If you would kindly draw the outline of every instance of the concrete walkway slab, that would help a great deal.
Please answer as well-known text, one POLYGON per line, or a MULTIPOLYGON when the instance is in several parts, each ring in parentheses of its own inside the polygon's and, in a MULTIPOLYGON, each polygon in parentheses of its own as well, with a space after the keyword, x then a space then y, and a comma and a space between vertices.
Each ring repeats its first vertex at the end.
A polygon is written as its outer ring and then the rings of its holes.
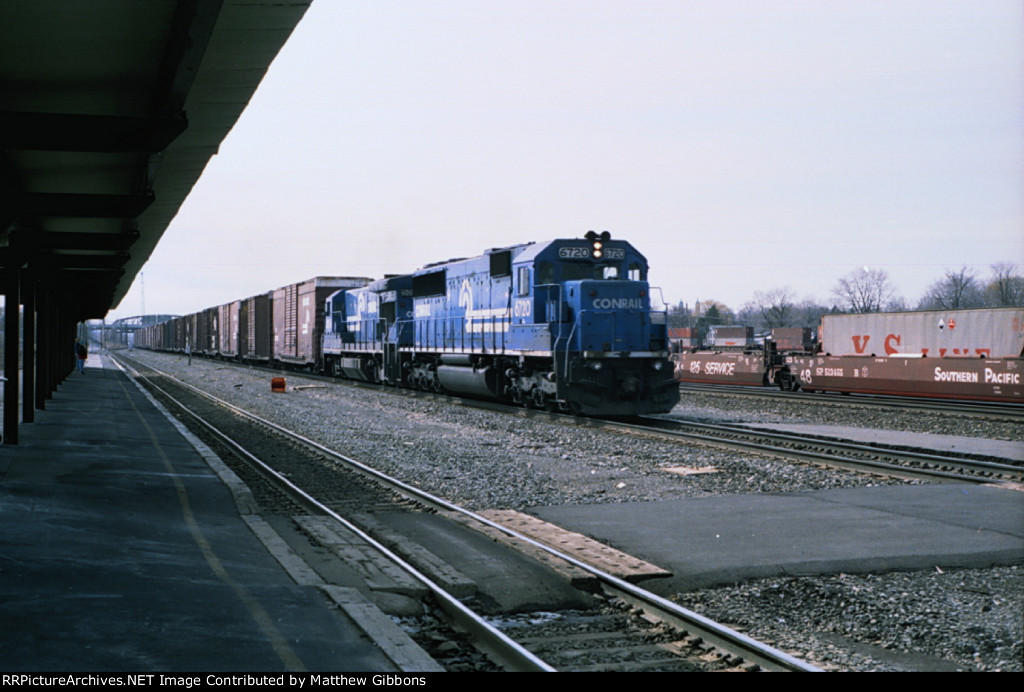
POLYGON ((657 502, 541 507, 529 510, 535 516, 597 539, 671 571, 674 577, 644 583, 647 588, 666 593, 771 576, 985 566, 1024 563, 1024 493, 994 487, 941 484, 886 486, 798 493, 737 495, 657 502))

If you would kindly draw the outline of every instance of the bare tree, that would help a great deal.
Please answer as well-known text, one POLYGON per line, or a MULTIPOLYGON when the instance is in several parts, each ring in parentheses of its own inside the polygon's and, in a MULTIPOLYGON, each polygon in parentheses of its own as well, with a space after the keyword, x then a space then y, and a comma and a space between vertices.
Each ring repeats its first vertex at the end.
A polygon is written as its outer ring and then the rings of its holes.
POLYGON ((832 293, 838 299, 841 306, 849 312, 860 313, 879 312, 894 298, 895 292, 887 272, 880 269, 870 269, 866 267, 852 271, 840 279, 832 293))
POLYGON ((958 270, 946 269, 944 278, 932 284, 919 305, 920 309, 962 309, 982 307, 984 303, 981 287, 974 272, 966 267, 962 267, 958 270))
POLYGON ((757 314, 765 327, 769 329, 780 327, 790 327, 796 317, 796 309, 793 292, 788 286, 769 290, 768 292, 755 291, 752 302, 745 306, 747 311, 757 314))
POLYGON ((820 325, 822 316, 830 311, 827 307, 819 304, 812 299, 805 299, 796 306, 798 318, 793 326, 814 327, 820 325))
POLYGON ((992 278, 984 289, 986 306, 995 307, 1005 307, 1024 306, 1024 277, 1019 274, 1015 265, 1008 263, 999 263, 992 266, 992 278))

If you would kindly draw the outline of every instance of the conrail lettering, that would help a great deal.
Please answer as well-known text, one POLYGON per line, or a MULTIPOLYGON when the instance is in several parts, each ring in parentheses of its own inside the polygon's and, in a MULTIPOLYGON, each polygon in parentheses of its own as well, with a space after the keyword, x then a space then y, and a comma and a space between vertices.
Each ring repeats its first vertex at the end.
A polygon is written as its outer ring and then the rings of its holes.
POLYGON ((1019 373, 998 373, 993 371, 989 368, 985 368, 985 372, 984 374, 986 383, 1001 384, 1010 384, 1019 385, 1021 381, 1019 373))
POLYGON ((593 307, 599 309, 642 309, 642 299, 612 298, 598 298, 593 301, 593 307))
POLYGON ((934 381, 943 382, 974 383, 978 383, 978 373, 973 372, 955 371, 944 371, 939 367, 934 368, 934 381))

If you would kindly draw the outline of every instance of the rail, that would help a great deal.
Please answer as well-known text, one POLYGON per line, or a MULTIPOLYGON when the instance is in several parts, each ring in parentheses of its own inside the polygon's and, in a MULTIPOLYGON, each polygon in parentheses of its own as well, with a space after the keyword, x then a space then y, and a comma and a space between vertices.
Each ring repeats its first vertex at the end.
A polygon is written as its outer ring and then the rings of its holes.
MULTIPOLYGON (((502 633, 481 616, 389 547, 380 542, 359 526, 337 512, 281 474, 171 394, 164 388, 132 366, 122 357, 113 359, 120 369, 132 378, 145 380, 148 386, 176 405, 259 471, 263 478, 309 512, 330 518, 426 587, 437 604, 456 626, 469 633, 479 647, 496 657, 508 670, 528 672, 554 672, 553 668, 521 645, 502 633)), ((316 441, 254 414, 157 369, 150 365, 144 366, 160 374, 165 382, 170 382, 239 416, 273 431, 292 441, 326 456, 404 495, 423 502, 428 498, 444 502, 360 462, 345 456, 316 441)))

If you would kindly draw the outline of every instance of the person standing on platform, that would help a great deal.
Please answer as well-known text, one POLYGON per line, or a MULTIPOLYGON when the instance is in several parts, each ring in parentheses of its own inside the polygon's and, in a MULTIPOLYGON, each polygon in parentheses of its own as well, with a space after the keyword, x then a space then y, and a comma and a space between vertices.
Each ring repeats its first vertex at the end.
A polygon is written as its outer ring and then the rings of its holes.
POLYGON ((88 355, 87 347, 80 338, 75 341, 74 349, 77 362, 77 369, 81 374, 85 374, 84 366, 88 355))

